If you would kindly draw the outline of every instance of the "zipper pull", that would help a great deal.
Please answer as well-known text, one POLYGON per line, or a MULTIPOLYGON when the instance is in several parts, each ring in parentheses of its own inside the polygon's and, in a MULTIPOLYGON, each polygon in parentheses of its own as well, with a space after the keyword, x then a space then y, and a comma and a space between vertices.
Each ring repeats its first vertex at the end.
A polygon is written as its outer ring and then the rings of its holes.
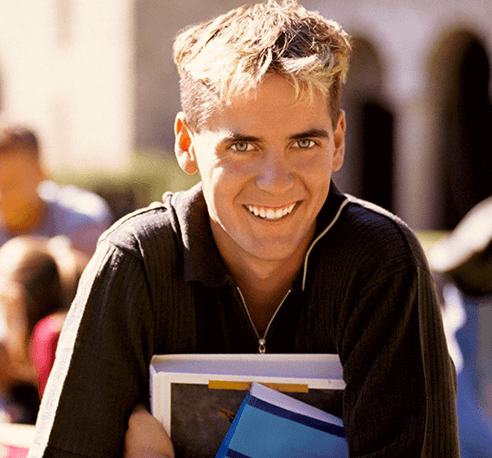
POLYGON ((259 346, 259 352, 260 354, 264 354, 266 351, 266 341, 263 337, 261 340, 260 338, 258 342, 259 346))

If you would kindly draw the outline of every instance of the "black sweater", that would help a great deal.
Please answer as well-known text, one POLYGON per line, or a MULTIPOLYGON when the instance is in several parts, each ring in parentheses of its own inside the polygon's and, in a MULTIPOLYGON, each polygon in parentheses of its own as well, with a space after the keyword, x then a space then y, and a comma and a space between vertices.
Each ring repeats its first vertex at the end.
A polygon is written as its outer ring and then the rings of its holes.
POLYGON ((265 337, 267 353, 338 353, 344 367, 345 391, 335 394, 329 411, 343 417, 351 457, 459 457, 454 399, 456 392, 454 371, 448 354, 432 280, 421 248, 412 232, 398 218, 379 208, 338 192, 333 186, 317 221, 317 233, 304 267, 286 300, 276 314, 265 336, 259 336, 252 324, 241 298, 217 251, 210 229, 201 187, 197 186, 190 191, 164 195, 164 204, 157 204, 128 216, 116 224, 101 239, 95 255, 84 274, 61 337, 55 365, 42 402, 35 445, 29 457, 102 457, 121 456, 128 415, 138 401, 149 403, 149 362, 153 354, 188 353, 254 353, 258 351, 258 337, 265 337))

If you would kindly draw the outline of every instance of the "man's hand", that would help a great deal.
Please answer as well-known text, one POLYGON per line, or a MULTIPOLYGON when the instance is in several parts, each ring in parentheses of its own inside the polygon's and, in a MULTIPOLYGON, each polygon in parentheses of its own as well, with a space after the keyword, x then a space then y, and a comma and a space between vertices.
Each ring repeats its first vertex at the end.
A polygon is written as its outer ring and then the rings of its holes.
POLYGON ((125 437, 125 443, 124 458, 174 458, 174 450, 170 439, 164 428, 155 417, 153 417, 147 409, 142 404, 138 404, 134 409, 129 419, 127 431, 125 437))

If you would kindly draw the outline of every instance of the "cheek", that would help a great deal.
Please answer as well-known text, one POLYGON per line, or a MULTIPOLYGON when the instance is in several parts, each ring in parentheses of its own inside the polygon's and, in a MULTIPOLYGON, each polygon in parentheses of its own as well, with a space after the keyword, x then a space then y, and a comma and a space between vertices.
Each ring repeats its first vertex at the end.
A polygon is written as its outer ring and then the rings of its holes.
POLYGON ((302 177, 307 186, 311 188, 329 186, 329 182, 333 171, 333 162, 331 157, 327 154, 323 154, 312 158, 309 160, 303 161, 296 164, 296 169, 302 177))
POLYGON ((29 205, 36 200, 38 195, 37 188, 33 187, 18 187, 3 195, 1 199, 3 204, 11 209, 14 207, 21 208, 29 205))
POLYGON ((311 171, 303 176, 304 185, 307 189, 312 199, 313 204, 319 209, 324 204, 329 192, 331 180, 331 164, 326 161, 322 161, 316 168, 309 170, 311 171))
POLYGON ((338 153, 334 156, 333 161, 332 171, 335 172, 337 171, 342 167, 344 158, 342 153, 338 153))
POLYGON ((253 175, 248 169, 252 168, 248 165, 238 164, 233 161, 225 160, 216 160, 212 161, 202 162, 200 173, 204 189, 204 193, 210 197, 214 196, 214 199, 218 201, 217 204, 229 201, 237 195, 253 175))

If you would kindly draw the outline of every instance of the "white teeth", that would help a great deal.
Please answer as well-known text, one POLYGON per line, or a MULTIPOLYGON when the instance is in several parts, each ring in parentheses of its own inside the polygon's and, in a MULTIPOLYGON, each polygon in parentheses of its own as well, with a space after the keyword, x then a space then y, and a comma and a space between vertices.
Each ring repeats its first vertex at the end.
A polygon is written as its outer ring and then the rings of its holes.
POLYGON ((277 220, 283 217, 292 212, 296 204, 294 203, 287 207, 282 208, 275 210, 270 208, 266 210, 263 208, 259 208, 254 206, 248 205, 246 207, 251 213, 264 219, 271 220, 277 220))

